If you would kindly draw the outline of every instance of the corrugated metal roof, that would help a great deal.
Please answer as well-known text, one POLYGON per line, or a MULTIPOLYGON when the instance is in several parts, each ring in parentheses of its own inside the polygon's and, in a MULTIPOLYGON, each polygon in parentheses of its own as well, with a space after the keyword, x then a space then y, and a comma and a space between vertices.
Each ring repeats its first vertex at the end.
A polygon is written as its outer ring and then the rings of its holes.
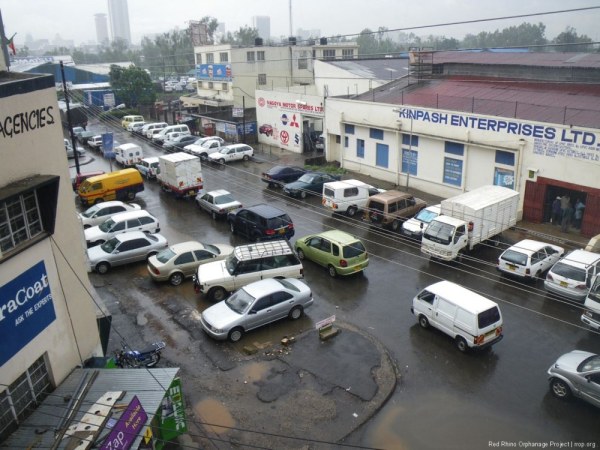
POLYGON ((399 78, 408 74, 408 59, 396 58, 384 58, 382 59, 359 59, 332 61, 321 61, 347 71, 359 77, 364 78, 383 81, 384 82, 399 78))
MULTIPOLYGON (((66 425, 76 424, 97 400, 108 391, 126 391, 125 395, 118 403, 127 405, 136 395, 148 416, 147 425, 151 421, 160 406, 166 391, 179 372, 179 368, 127 369, 83 369, 79 368, 74 370, 56 390, 49 395, 43 402, 2 445, 7 448, 17 449, 32 448, 50 448, 54 443, 54 431, 63 416, 67 414, 68 401, 75 393, 85 373, 90 374, 97 370, 98 375, 73 419, 72 423, 66 425)), ((70 439, 64 439, 57 449, 64 449, 70 439)), ((131 448, 136 448, 143 437, 139 436, 131 448)))
POLYGON ((524 53, 514 52, 497 52, 483 51, 479 52, 465 51, 450 51, 446 52, 433 52, 432 64, 453 63, 497 65, 514 65, 531 66, 581 68, 600 68, 600 53, 549 52, 528 52, 524 53))

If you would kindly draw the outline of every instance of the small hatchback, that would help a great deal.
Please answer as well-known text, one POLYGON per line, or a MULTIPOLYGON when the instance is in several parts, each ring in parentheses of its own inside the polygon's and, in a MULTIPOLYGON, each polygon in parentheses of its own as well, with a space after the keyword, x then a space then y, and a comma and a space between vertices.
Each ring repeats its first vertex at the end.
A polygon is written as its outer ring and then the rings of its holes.
POLYGON ((282 238, 289 239, 294 236, 295 231, 293 223, 289 215, 283 211, 275 207, 264 204, 259 204, 250 207, 242 208, 229 212, 227 218, 230 228, 232 234, 240 234, 256 242, 263 240, 280 239, 282 238))
POLYGON ((368 266, 369 261, 368 254, 362 242, 357 238, 349 234, 339 230, 331 230, 322 233, 306 236, 297 240, 295 246, 296 251, 300 260, 308 259, 322 266, 327 268, 330 276, 335 277, 338 275, 348 275, 362 271, 368 266))
POLYGON ((503 273, 513 276, 526 279, 538 279, 564 255, 564 248, 538 241, 525 239, 512 246, 503 252, 498 259, 497 269, 503 273))
POLYGON ((204 310, 201 316, 201 325, 205 332, 214 339, 224 340, 228 339, 233 342, 239 341, 245 332, 287 317, 292 320, 298 320, 303 314, 304 310, 313 304, 313 298, 310 288, 300 280, 289 278, 285 279, 267 279, 254 282, 249 284, 235 292, 231 297, 204 310))
POLYGON ((597 407, 600 407, 600 355, 580 350, 574 350, 561 356, 547 371, 549 379, 550 389, 553 395, 558 398, 565 399, 572 397, 577 397, 582 399, 597 407))
POLYGON ((595 253, 584 250, 574 250, 561 259, 548 271, 544 285, 547 290, 555 294, 580 303, 584 302, 595 276, 600 273, 600 254, 595 253))

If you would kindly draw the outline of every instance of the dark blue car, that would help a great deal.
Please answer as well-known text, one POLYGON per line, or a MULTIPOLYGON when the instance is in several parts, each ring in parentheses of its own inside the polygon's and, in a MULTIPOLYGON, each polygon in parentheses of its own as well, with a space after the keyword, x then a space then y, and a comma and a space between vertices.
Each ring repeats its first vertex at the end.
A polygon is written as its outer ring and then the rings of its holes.
POLYGON ((295 181, 307 172, 305 169, 295 166, 289 166, 279 165, 273 167, 266 172, 262 173, 262 181, 268 183, 268 187, 282 186, 287 183, 295 181))
POLYGON ((286 184, 283 189, 286 194, 295 197, 305 198, 309 194, 322 194, 323 184, 327 182, 337 181, 341 180, 341 176, 318 172, 307 172, 296 181, 286 184))

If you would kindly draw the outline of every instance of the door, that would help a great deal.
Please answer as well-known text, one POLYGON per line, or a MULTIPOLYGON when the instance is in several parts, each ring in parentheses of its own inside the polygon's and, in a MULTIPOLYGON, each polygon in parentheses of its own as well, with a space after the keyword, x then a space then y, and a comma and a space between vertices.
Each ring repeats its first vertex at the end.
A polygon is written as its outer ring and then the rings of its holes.
POLYGON ((174 262, 174 266, 180 270, 186 277, 194 274, 198 264, 196 262, 194 255, 191 251, 183 253, 176 258, 174 262))
POLYGON ((426 290, 422 290, 418 295, 413 302, 413 307, 415 312, 417 316, 422 314, 426 317, 431 324, 433 321, 433 317, 434 305, 436 297, 435 294, 426 290))
POLYGON ((257 299, 248 311, 246 321, 246 329, 249 330, 259 327, 268 323, 273 320, 272 318, 271 295, 267 295, 267 296, 257 299))
POLYGON ((454 320, 456 314, 457 306, 442 298, 438 297, 437 306, 436 310, 434 314, 437 324, 438 328, 447 334, 453 336, 454 320))
POLYGON ((528 180, 526 184, 523 207, 523 219, 529 221, 536 223, 541 223, 543 219, 545 195, 547 186, 539 183, 528 180))
POLYGON ((231 290, 236 290, 246 285, 255 281, 260 281, 262 274, 260 268, 260 260, 252 260, 248 261, 243 261, 239 262, 234 274, 233 279, 233 289, 231 290))

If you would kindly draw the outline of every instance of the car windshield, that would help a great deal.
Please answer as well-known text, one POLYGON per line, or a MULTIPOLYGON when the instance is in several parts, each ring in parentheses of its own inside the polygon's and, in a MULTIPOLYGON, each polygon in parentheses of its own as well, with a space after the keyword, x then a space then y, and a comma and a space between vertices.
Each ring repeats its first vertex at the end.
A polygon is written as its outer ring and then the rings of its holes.
POLYGON ((290 216, 285 215, 268 219, 267 223, 267 227, 271 229, 277 229, 285 227, 287 227, 291 222, 290 216))
POLYGON ((509 249, 503 253, 500 258, 506 262, 515 264, 523 266, 527 264, 527 260, 528 258, 526 254, 509 249))
POLYGON ((307 183, 311 183, 313 180, 315 176, 316 175, 309 174, 305 174, 301 176, 298 181, 307 183))
POLYGON ((253 302, 255 298, 250 295, 242 288, 236 292, 230 297, 225 301, 226 305, 232 310, 240 315, 245 313, 253 302))
POLYGON ((170 248, 169 248, 159 252, 156 256, 157 260, 162 263, 166 263, 175 256, 178 255, 170 248))
POLYGON ((365 253, 366 250, 362 242, 358 241, 343 247, 343 257, 346 258, 351 258, 356 257, 365 253))
POLYGON ((102 244, 101 245, 102 250, 106 252, 107 253, 112 253, 119 243, 119 241, 117 238, 113 238, 106 241, 102 244))
POLYGON ((422 209, 417 215, 415 218, 420 221, 426 223, 430 223, 433 219, 437 217, 438 215, 437 213, 430 210, 424 209, 422 209))
POLYGON ((228 194, 224 195, 223 195, 216 197, 215 198, 215 204, 219 205, 223 204, 230 203, 234 202, 235 200, 232 195, 228 194))
POLYGON ((575 267, 561 262, 557 262, 551 270, 552 273, 574 281, 585 282, 587 274, 585 270, 581 268, 575 267))
POLYGON ((454 226, 437 221, 432 221, 426 229, 424 234, 424 238, 446 245, 450 243, 452 236, 454 232, 454 226))
POLYGON ((235 254, 232 254, 226 258, 225 263, 226 268, 230 275, 233 275, 239 263, 238 259, 233 255, 235 254))
POLYGON ((106 220, 106 221, 99 225, 99 229, 104 232, 110 231, 110 230, 115 224, 114 220, 111 218, 110 218, 106 220))
POLYGON ((577 369, 578 372, 581 372, 596 371, 600 369, 600 355, 593 355, 582 362, 577 369))
POLYGON ((89 218, 93 216, 101 207, 100 205, 94 205, 81 214, 84 217, 89 218))

